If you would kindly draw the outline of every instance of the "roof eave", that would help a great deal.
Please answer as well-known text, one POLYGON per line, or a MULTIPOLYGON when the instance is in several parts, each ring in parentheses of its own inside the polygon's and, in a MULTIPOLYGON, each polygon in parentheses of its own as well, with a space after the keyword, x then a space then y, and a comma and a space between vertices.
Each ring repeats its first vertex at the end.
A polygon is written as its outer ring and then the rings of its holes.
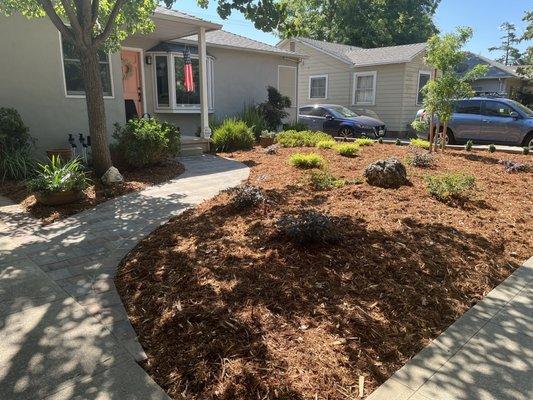
POLYGON ((347 65, 352 66, 353 66, 353 63, 346 60, 332 53, 311 44, 307 42, 303 41, 298 38, 294 38, 291 40, 295 40, 314 49, 323 53, 340 61, 347 65))
POLYGON ((164 20, 173 21, 205 28, 207 31, 211 31, 218 30, 222 29, 222 25, 199 19, 190 18, 186 18, 176 15, 171 15, 162 13, 155 11, 151 18, 154 18, 164 20))

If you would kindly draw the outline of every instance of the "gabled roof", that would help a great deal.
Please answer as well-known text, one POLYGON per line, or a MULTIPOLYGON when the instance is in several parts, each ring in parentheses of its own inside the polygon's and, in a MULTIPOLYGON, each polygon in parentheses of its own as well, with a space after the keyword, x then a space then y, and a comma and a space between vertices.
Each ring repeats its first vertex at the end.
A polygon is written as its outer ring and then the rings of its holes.
POLYGON ((165 7, 157 6, 154 12, 154 16, 164 17, 186 21, 202 26, 213 29, 219 29, 223 26, 188 14, 177 10, 171 9, 165 7))
POLYGON ((426 49, 426 43, 422 43, 366 49, 358 47, 330 42, 321 41, 300 37, 296 37, 291 40, 299 41, 338 59, 352 66, 357 67, 386 64, 392 64, 409 62, 416 56, 426 49))
MULTIPOLYGON (((261 42, 239 35, 222 30, 206 32, 206 43, 212 46, 238 49, 279 55, 297 59, 304 57, 296 53, 286 50, 261 42)), ((179 39, 181 41, 188 41, 196 43, 197 41, 197 35, 193 35, 179 39)))
POLYGON ((463 65, 460 65, 459 73, 464 73, 470 70, 475 66, 481 64, 489 66, 489 70, 481 79, 515 78, 519 78, 521 77, 516 71, 516 67, 506 65, 477 54, 467 52, 467 57, 463 65))

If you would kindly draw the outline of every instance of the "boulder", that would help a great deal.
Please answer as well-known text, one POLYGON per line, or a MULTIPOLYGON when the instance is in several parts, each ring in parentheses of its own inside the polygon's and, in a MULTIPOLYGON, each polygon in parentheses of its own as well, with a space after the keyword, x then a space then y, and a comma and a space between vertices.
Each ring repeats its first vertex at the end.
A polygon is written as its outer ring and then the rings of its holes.
POLYGON ((386 160, 379 160, 367 166, 364 173, 365 178, 370 185, 386 188, 396 188, 405 184, 408 182, 406 168, 397 158, 391 158, 386 160))
POLYGON ((118 169, 114 167, 110 167, 102 177, 101 179, 104 185, 112 185, 118 183, 122 183, 124 180, 118 169))

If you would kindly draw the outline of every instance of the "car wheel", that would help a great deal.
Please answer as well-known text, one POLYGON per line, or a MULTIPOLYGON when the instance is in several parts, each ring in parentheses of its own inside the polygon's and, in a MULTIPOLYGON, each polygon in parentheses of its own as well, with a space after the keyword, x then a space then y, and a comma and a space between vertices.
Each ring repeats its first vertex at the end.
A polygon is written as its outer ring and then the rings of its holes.
POLYGON ((533 132, 532 132, 527 135, 526 136, 522 144, 524 146, 522 147, 527 147, 531 150, 533 150, 533 132))
MULTIPOLYGON (((451 145, 455 144, 455 139, 451 130, 449 129, 447 129, 446 141, 445 144, 447 145, 451 145)), ((442 134, 442 132, 439 132, 437 136, 436 141, 437 145, 440 146, 442 134)))
POLYGON ((343 127, 339 130, 338 135, 338 136, 344 139, 349 138, 353 138, 354 136, 354 132, 351 128, 347 127, 343 127))

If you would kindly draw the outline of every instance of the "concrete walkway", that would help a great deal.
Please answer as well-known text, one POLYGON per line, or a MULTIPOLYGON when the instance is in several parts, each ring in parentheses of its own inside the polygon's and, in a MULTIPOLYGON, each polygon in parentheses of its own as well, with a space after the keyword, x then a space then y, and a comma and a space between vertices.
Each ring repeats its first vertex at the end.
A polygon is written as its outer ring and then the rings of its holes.
POLYGON ((15 206, 0 206, 0 332, 0 399, 112 399, 169 399, 136 362, 145 358, 113 283, 113 279, 119 262, 137 242, 171 217, 215 195, 221 190, 237 185, 248 177, 249 169, 241 163, 214 156, 206 155, 182 159, 187 171, 176 179, 159 186, 111 200, 92 209, 62 221, 43 227, 15 206))
POLYGON ((367 399, 369 400, 528 400, 533 398, 533 257, 491 292, 390 378, 367 399))

